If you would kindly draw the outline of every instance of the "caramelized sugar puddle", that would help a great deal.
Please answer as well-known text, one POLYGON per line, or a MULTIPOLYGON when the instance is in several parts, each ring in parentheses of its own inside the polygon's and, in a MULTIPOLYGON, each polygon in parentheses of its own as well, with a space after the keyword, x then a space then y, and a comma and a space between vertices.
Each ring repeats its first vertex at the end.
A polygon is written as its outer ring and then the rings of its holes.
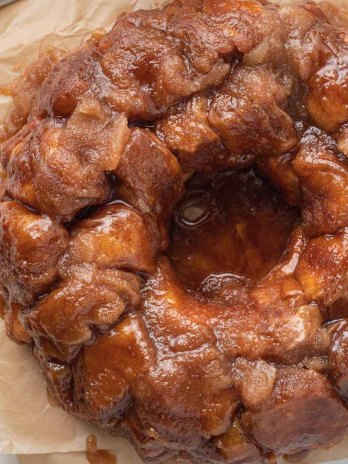
POLYGON ((171 242, 167 252, 180 282, 189 290, 197 290, 203 281, 215 274, 225 274, 257 281, 266 275, 278 262, 286 245, 289 235, 300 215, 298 210, 287 205, 280 194, 251 169, 244 172, 231 171, 217 174, 196 174, 187 181, 185 194, 177 207, 172 225, 171 242))
POLYGON ((106 450, 99 450, 97 446, 97 439, 95 435, 88 435, 86 442, 87 448, 86 455, 87 459, 90 464, 117 464, 116 458, 113 454, 106 450))

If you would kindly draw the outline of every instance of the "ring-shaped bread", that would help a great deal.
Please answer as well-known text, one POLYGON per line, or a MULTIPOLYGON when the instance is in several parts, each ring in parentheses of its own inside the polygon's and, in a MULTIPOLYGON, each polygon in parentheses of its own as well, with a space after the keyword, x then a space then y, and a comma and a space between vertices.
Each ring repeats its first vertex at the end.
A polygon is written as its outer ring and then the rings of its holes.
POLYGON ((49 50, 11 86, 15 106, 2 132, 3 200, 0 206, 1 281, 4 299, 4 315, 8 335, 16 341, 32 344, 51 393, 66 411, 103 427, 112 434, 128 436, 146 462, 264 463, 270 452, 279 455, 337 443, 348 427, 348 303, 348 25, 338 9, 324 1, 321 6, 308 1, 281 6, 262 0, 178 0, 162 9, 134 12, 119 18, 110 33, 95 36, 74 53, 49 50), (184 180, 194 171, 210 172, 244 168, 253 165, 282 192, 287 202, 301 209, 302 219, 294 229, 280 262, 263 278, 252 284, 230 281, 220 286, 210 298, 189 293, 179 284, 164 252, 168 246, 170 218, 185 188, 184 180))

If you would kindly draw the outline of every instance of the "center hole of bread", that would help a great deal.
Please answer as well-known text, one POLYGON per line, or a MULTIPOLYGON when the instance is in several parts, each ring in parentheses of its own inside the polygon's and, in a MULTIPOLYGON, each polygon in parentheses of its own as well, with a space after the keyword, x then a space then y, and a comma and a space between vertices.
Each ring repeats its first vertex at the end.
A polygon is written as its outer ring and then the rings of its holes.
POLYGON ((167 253, 179 279, 184 286, 194 290, 198 289, 203 281, 216 274, 231 274, 256 281, 266 275, 279 260, 285 248, 289 236, 299 216, 299 212, 286 204, 281 195, 266 181, 258 176, 253 169, 242 172, 231 171, 215 174, 194 174, 186 183, 186 190, 173 215, 170 244, 167 253))

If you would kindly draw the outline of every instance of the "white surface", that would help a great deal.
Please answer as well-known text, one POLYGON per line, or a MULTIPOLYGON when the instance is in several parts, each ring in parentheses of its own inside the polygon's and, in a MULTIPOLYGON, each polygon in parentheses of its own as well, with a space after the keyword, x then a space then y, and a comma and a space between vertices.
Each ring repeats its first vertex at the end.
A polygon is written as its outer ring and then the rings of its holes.
POLYGON ((18 464, 18 459, 14 456, 8 456, 0 455, 0 464, 18 464))

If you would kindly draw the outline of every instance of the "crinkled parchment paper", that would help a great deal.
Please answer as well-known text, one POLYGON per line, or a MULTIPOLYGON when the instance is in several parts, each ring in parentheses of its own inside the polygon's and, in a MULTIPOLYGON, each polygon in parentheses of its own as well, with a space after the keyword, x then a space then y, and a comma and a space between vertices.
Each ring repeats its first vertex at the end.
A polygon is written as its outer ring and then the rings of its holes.
MULTIPOLYGON (((20 464, 86 464, 86 459, 84 454, 86 437, 91 433, 96 433, 100 447, 114 450, 119 464, 142 464, 140 460, 130 444, 124 440, 112 438, 96 428, 83 423, 68 415, 61 410, 50 406, 47 399, 45 386, 37 364, 28 347, 18 346, 6 338, 2 322, 0 322, 0 464, 2 454, 18 454, 20 464)), ((90 31, 99 28, 109 28, 118 14, 137 8, 147 8, 165 1, 164 0, 20 0, 13 4, 0 9, 0 85, 4 85, 16 77, 23 67, 36 59, 40 50, 52 45, 67 49, 76 47, 90 31)), ((301 464, 316 464, 343 459, 348 464, 348 439, 331 451, 314 452, 301 464)), ((11 102, 6 97, 0 97, 0 121, 5 116, 11 102)))

